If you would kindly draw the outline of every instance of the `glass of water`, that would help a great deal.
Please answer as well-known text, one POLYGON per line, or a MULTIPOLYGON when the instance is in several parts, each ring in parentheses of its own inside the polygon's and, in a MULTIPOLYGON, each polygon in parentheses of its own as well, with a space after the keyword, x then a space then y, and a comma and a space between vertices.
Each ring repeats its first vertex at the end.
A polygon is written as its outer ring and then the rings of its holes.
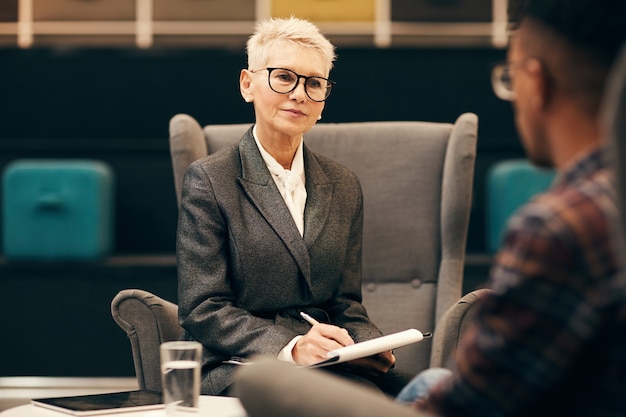
POLYGON ((161 376, 163 400, 165 406, 166 416, 171 417, 187 415, 191 412, 197 412, 199 406, 200 384, 200 367, 202 352, 202 345, 194 341, 173 341, 164 343, 160 345, 161 365, 161 376))

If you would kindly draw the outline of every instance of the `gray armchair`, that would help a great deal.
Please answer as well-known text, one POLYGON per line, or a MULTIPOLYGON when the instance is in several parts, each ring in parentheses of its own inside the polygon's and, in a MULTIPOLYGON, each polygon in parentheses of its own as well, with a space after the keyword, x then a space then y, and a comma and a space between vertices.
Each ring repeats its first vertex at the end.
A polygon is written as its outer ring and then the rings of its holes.
MULTIPOLYGON (((468 112, 460 116, 454 124, 419 122, 383 122, 318 124, 305 134, 305 142, 309 148, 341 163, 356 173, 361 181, 364 197, 363 273, 363 303, 372 319, 385 334, 416 327, 422 331, 433 331, 438 320, 461 297, 465 250, 470 210, 477 137, 477 116, 468 112)), ((227 145, 238 142, 250 125, 210 125, 203 128, 190 115, 178 114, 170 122, 170 145, 177 196, 179 203, 184 173, 191 162, 215 152, 227 145)), ((415 373, 429 367, 432 341, 428 340, 396 351, 398 368, 415 373)))
MULTIPOLYGON (((356 172, 361 179, 365 201, 364 260, 364 303, 374 320, 386 334, 412 327, 431 332, 442 315, 442 330, 435 331, 432 363, 438 365, 446 362, 446 357, 453 354, 462 324, 454 322, 471 316, 458 311, 467 309, 467 297, 460 301, 465 247, 469 216, 477 135, 477 117, 472 114, 464 114, 454 124, 414 122, 384 122, 316 125, 306 136, 308 146, 341 162, 356 172), (443 313, 452 305, 455 312, 443 313)), ((121 291, 113 300, 111 306, 113 318, 126 333, 130 341, 139 388, 160 390, 159 345, 163 342, 177 339, 182 333, 175 304, 143 290, 130 289, 121 291)), ((184 172, 190 163, 240 139, 248 125, 217 125, 203 128, 188 115, 177 115, 170 122, 170 136, 176 193, 179 202, 184 172)), ((396 350, 399 367, 415 373, 431 365, 431 340, 396 350)))

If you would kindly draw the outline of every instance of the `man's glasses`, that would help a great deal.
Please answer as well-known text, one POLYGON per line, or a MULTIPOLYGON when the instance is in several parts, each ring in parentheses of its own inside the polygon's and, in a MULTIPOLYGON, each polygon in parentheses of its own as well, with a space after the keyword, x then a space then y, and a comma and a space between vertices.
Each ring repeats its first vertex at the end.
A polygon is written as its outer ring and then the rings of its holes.
POLYGON ((501 99, 507 101, 512 101, 516 99, 516 94, 513 88, 514 65, 506 63, 499 63, 492 68, 491 81, 493 90, 496 96, 501 99))
POLYGON ((305 80, 304 85, 305 92, 310 99, 316 102, 322 102, 326 100, 330 94, 333 86, 335 82, 325 78, 316 76, 306 76, 298 74, 291 70, 283 68, 266 68, 252 71, 253 73, 264 70, 268 70, 268 82, 271 89, 275 92, 281 94, 288 94, 295 90, 301 78, 305 80))
POLYGON ((529 57, 513 62, 504 62, 496 64, 492 69, 492 73, 491 77, 492 87, 496 96, 501 99, 507 101, 511 101, 515 100, 517 95, 513 88, 513 81, 515 76, 516 70, 523 70, 528 71, 529 67, 529 64, 534 63, 539 66, 544 77, 548 77, 549 75, 546 65, 536 58, 529 57))

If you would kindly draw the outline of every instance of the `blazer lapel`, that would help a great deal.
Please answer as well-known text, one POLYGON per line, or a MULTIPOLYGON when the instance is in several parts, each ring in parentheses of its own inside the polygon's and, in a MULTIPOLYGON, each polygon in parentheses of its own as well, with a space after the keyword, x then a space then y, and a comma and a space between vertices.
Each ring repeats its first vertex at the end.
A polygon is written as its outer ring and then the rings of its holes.
POLYGON ((256 145, 251 128, 243 137, 239 145, 242 168, 242 175, 240 182, 244 190, 255 206, 285 244, 293 256, 309 286, 311 282, 310 271, 310 260, 307 246, 299 233, 291 215, 273 179, 256 145))
POLYGON ((334 186, 327 176, 313 153, 309 151, 305 144, 304 148, 304 152, 307 198, 305 211, 304 228, 304 239, 307 247, 311 247, 318 237, 327 221, 330 212, 330 208, 334 186))

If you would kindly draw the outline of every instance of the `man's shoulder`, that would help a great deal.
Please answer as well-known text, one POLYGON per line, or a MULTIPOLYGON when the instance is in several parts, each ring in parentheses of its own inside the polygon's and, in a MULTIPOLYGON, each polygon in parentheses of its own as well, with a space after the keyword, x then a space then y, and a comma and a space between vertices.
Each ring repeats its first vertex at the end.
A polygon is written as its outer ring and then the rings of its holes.
POLYGON ((617 203, 614 185, 612 181, 611 175, 608 169, 600 169, 588 175, 566 184, 560 186, 558 185, 541 196, 535 201, 538 205, 556 214, 578 213, 583 216, 589 216, 596 212, 599 214, 603 213, 613 215, 617 210, 617 203))
POLYGON ((592 175, 567 184, 557 184, 544 193, 536 196, 518 210, 509 223, 510 229, 532 233, 539 233, 552 235, 574 233, 578 235, 604 233, 610 228, 610 222, 616 218, 618 210, 615 190, 611 183, 610 173, 606 170, 602 170, 592 175))
POLYGON ((613 188, 600 177, 594 176, 586 180, 555 187, 534 199, 520 210, 510 221, 509 235, 515 237, 517 242, 533 242, 533 248, 546 255, 551 250, 561 253, 567 252, 580 255, 584 253, 608 254, 611 250, 610 244, 613 226, 618 214, 618 210, 613 188))

